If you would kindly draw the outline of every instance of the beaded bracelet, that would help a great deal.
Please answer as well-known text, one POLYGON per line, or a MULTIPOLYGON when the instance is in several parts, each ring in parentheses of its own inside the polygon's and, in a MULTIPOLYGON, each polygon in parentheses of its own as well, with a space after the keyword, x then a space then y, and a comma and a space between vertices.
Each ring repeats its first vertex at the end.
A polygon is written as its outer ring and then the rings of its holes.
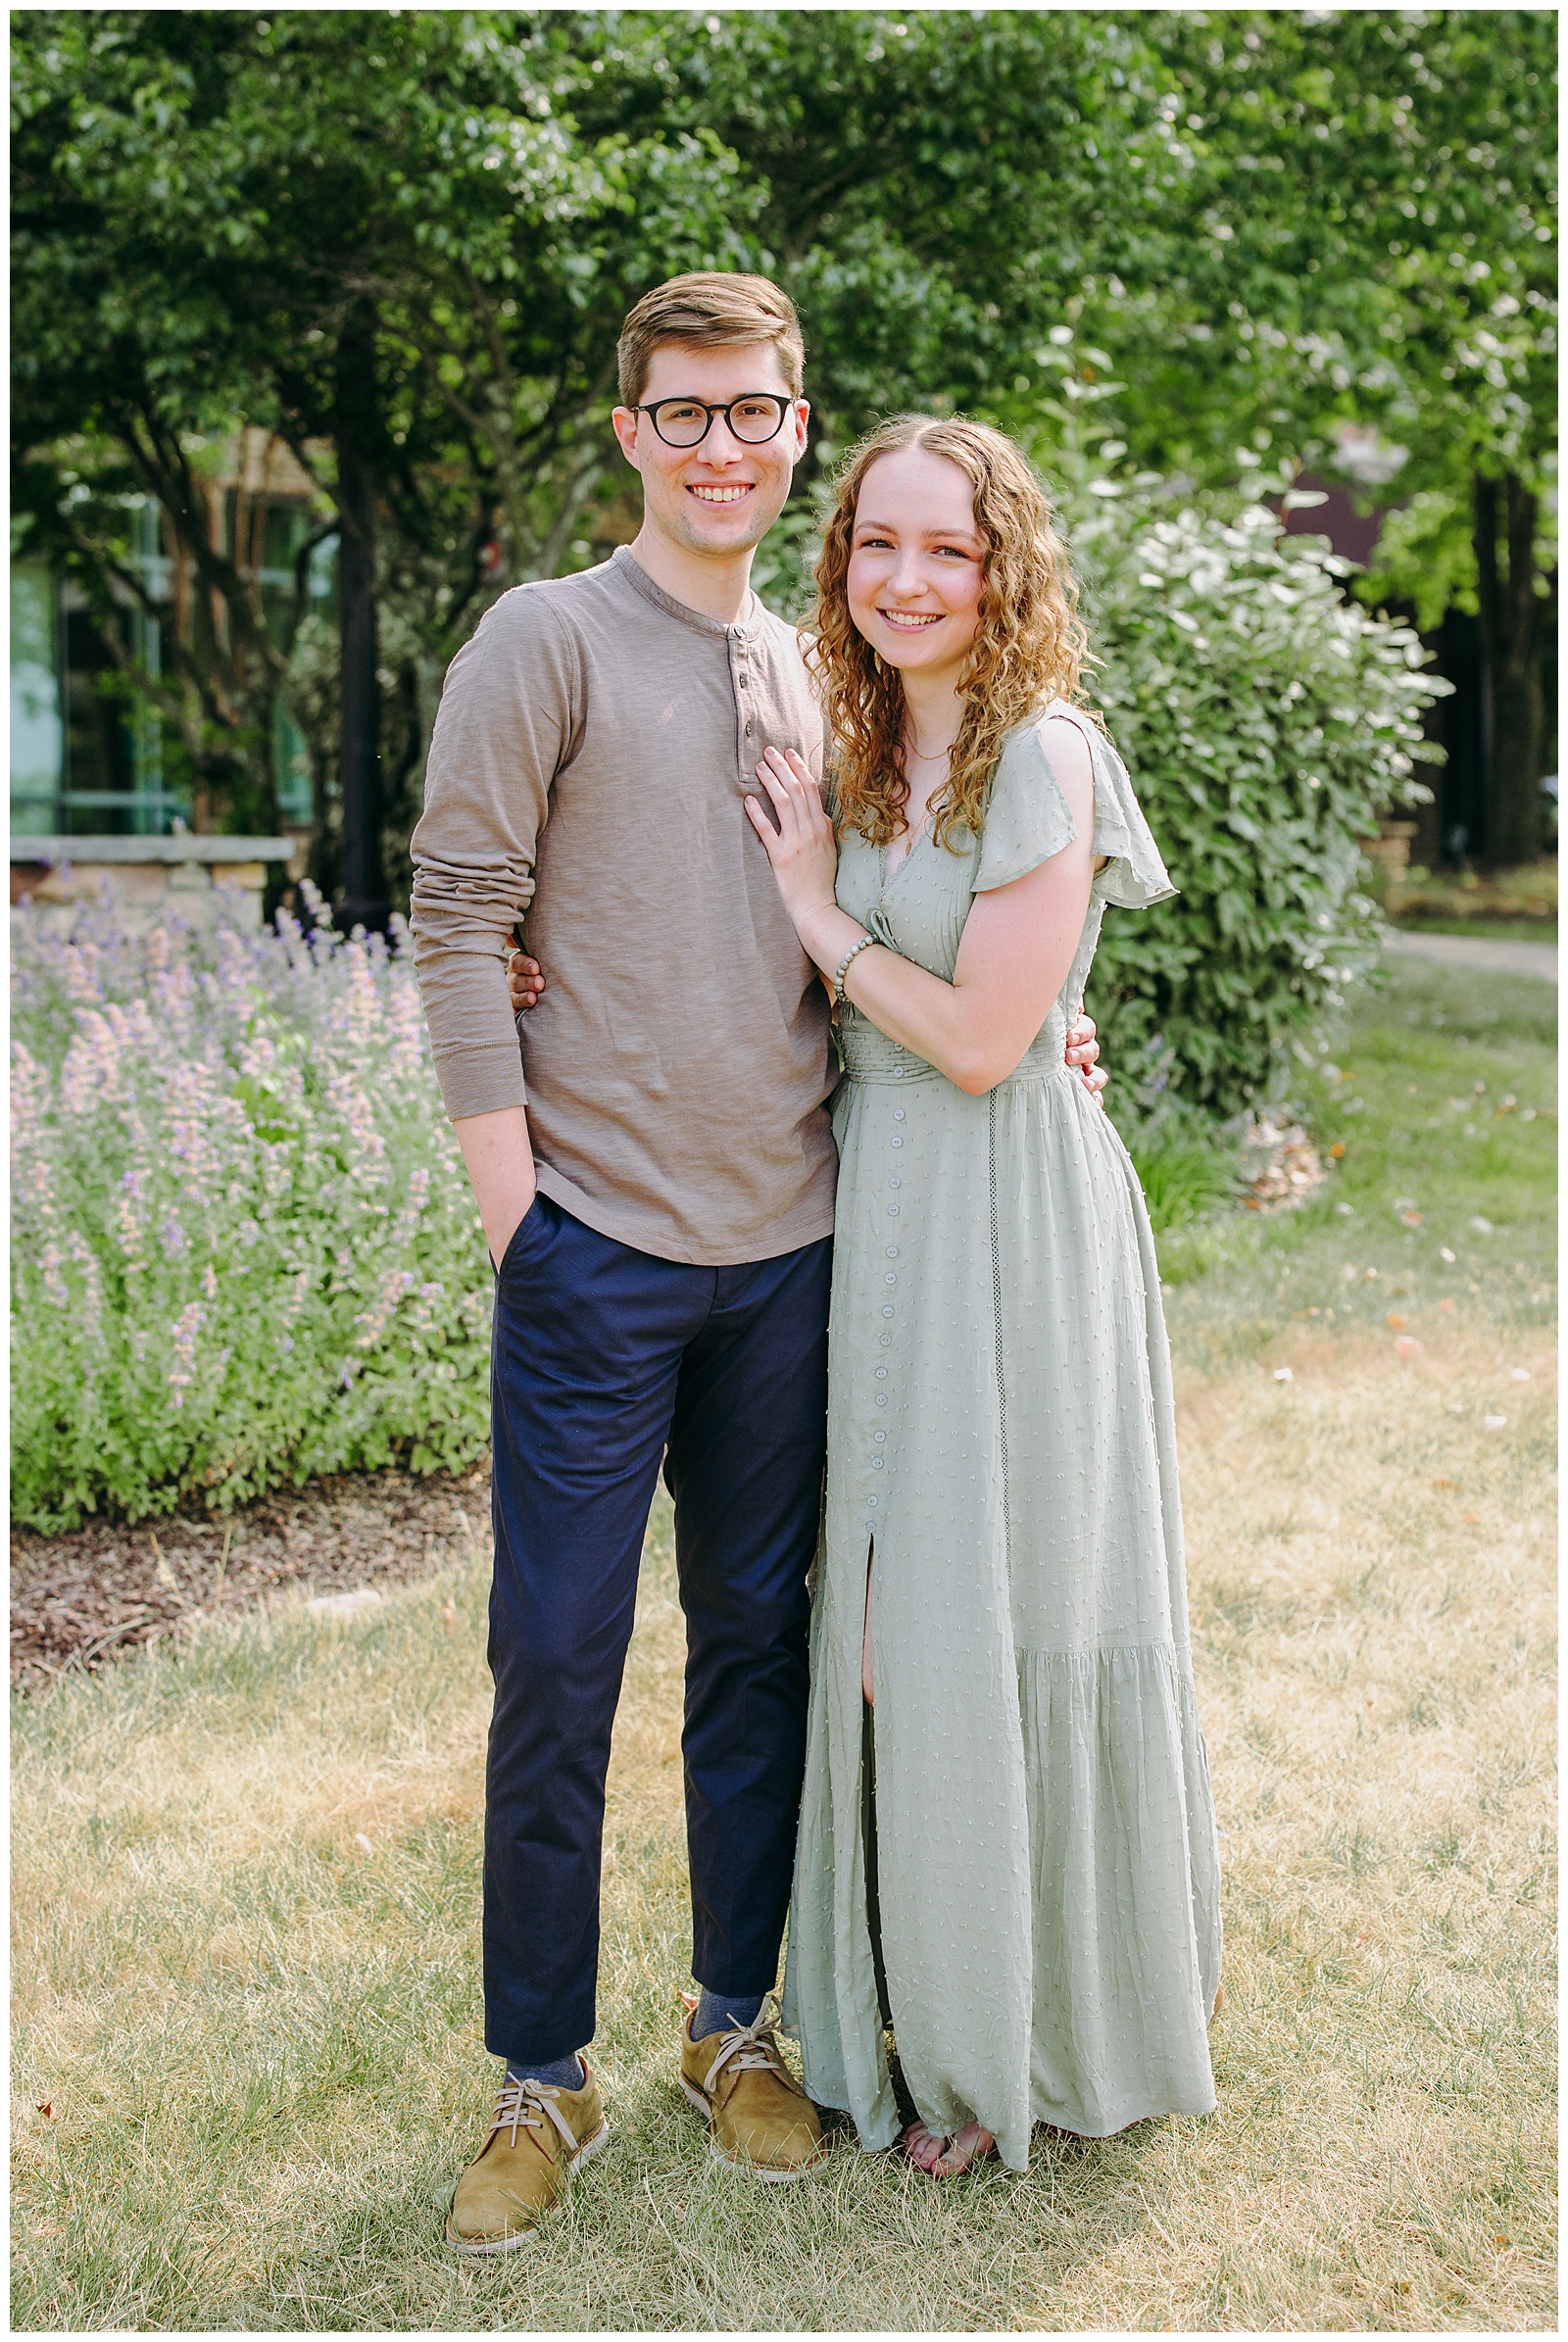
POLYGON ((858 953, 876 941, 875 937, 866 933, 853 945, 841 960, 835 972, 833 986, 835 1002, 840 1003, 845 1000, 845 978, 852 963, 858 953))

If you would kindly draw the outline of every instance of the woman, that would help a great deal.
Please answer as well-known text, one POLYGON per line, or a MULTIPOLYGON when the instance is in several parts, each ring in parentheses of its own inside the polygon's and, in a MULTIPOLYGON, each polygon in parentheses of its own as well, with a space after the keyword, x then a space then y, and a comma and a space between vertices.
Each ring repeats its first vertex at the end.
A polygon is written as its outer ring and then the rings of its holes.
POLYGON ((1004 436, 968 421, 903 417, 881 426, 850 460, 816 571, 815 657, 836 745, 834 822, 800 760, 769 754, 749 810, 802 942, 837 997, 846 1075, 833 1109, 841 1159, 831 1325, 829 1472, 812 1628, 811 1720, 784 1997, 812 2098, 853 2113, 864 2148, 903 2144, 927 2172, 950 2176, 995 2145, 1009 2168, 1025 2170, 1032 2122, 1103 2137, 1144 2117, 1214 2107, 1206 2035, 1221 1959, 1216 1833, 1190 1662, 1169 1366, 1152 1241, 1135 1173, 1112 1126, 1063 1064, 1063 1026, 1080 1004, 1106 904, 1140 907, 1173 893, 1117 754, 1076 701, 1085 650, 1064 560, 1034 473, 1004 436), (901 2124, 886 2025, 918 2121, 901 2124))

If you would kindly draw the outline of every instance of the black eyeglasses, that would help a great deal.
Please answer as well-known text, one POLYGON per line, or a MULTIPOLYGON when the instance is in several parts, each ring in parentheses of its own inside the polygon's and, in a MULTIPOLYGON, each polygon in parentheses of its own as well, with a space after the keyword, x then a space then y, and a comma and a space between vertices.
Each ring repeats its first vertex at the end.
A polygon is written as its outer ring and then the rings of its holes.
POLYGON ((753 393, 723 404, 710 404, 691 398, 670 398, 634 408, 635 414, 649 414, 658 437, 672 447, 691 449, 701 444, 708 434, 715 415, 723 415, 731 434, 744 445, 762 445, 776 436, 794 400, 777 394, 753 393))

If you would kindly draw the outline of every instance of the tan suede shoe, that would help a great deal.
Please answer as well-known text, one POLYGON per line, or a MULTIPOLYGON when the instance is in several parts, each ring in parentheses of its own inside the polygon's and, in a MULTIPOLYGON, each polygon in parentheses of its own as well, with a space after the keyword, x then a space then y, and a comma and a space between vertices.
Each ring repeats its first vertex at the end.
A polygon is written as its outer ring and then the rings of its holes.
POLYGON ((781 2013, 771 1995, 751 2026, 726 2029, 694 2042, 690 2027, 698 2001, 683 1994, 687 2015, 682 2029, 681 2088, 693 2105, 708 2116, 712 2156, 770 2183, 798 2179, 821 2163, 825 2155, 817 2112, 786 2067, 772 2032, 781 2013))
POLYGON ((598 2085, 583 2060, 584 2087, 575 2092, 528 2080, 507 2079, 498 2097, 496 2117, 484 2148, 459 2180, 445 2232, 448 2243, 461 2254, 480 2256, 499 2255, 522 2245, 531 2229, 562 2200, 578 2166, 606 2145, 611 2134, 598 2085))

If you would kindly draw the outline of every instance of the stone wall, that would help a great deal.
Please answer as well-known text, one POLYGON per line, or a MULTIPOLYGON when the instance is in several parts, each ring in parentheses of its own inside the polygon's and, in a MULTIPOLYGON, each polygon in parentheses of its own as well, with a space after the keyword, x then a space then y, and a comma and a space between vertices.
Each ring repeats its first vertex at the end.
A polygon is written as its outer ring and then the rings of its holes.
POLYGON ((223 838, 186 835, 168 838, 11 838, 11 898, 14 913, 55 926, 69 926, 74 905, 87 901, 114 906, 128 932, 147 932, 170 915, 208 928, 215 922, 220 887, 227 891, 231 916, 244 928, 259 929, 270 866, 303 864, 303 842, 282 838, 223 838))

